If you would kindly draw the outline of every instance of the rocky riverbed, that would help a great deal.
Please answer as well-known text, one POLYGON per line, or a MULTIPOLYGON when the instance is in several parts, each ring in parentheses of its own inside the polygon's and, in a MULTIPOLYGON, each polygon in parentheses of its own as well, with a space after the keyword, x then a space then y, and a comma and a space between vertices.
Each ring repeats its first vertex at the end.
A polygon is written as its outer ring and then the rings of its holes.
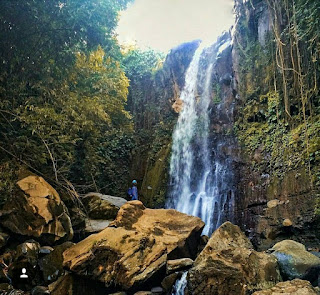
POLYGON ((68 209, 55 189, 42 178, 33 174, 17 182, 17 192, 14 198, 4 206, 1 212, 1 225, 0 286, 1 294, 30 294, 34 295, 47 294, 59 295, 94 294, 175 294, 175 282, 185 273, 184 294, 202 294, 233 295, 320 294, 319 289, 320 260, 318 251, 308 251, 304 245, 292 240, 283 240, 264 252, 258 252, 247 237, 238 226, 228 222, 221 225, 210 238, 200 235, 205 224, 201 219, 181 213, 172 209, 148 209, 139 201, 126 202, 124 199, 92 193, 82 197, 71 207, 67 200, 68 209), (101 225, 94 230, 88 230, 90 224, 101 225))

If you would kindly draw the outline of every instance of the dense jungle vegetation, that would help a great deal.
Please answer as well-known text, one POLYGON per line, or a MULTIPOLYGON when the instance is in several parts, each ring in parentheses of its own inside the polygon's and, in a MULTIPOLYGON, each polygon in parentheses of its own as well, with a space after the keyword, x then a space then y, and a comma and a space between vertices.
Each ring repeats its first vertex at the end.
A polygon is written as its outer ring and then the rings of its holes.
MULTIPOLYGON (((99 191, 123 196, 128 184, 131 152, 137 138, 135 131, 145 119, 139 117, 139 101, 127 101, 130 80, 138 81, 150 76, 160 67, 163 56, 151 50, 145 52, 134 48, 120 48, 115 33, 119 11, 125 9, 130 0, 115 0, 23 1, 3 0, 1 4, 0 15, 0 185, 1 203, 9 196, 21 165, 43 177, 60 188, 74 189, 78 192, 99 191)), ((142 113, 150 117, 146 111, 142 113)))
POLYGON ((242 108, 239 111, 241 115, 236 125, 236 131, 252 162, 253 169, 277 177, 281 179, 288 171, 295 170, 299 173, 305 172, 314 188, 320 188, 320 94, 319 90, 320 80, 320 27, 319 23, 320 7, 320 2, 316 0, 296 1, 280 0, 267 0, 265 1, 248 1, 244 4, 237 1, 237 13, 238 17, 235 38, 235 47, 239 55, 239 89, 242 108), (254 32, 258 32, 258 24, 257 20, 265 11, 270 30, 266 39, 261 42, 254 32), (268 9, 261 9, 261 3, 268 9))

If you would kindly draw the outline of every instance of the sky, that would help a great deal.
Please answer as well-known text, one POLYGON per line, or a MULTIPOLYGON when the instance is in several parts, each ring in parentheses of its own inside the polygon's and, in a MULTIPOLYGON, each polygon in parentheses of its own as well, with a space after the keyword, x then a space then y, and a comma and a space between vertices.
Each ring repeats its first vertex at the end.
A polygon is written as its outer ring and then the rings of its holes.
POLYGON ((125 11, 121 12, 117 33, 120 44, 136 44, 142 48, 151 48, 155 50, 166 52, 179 44, 197 39, 201 39, 206 43, 213 43, 222 32, 229 29, 234 22, 232 10, 233 6, 233 0, 135 0, 125 11))

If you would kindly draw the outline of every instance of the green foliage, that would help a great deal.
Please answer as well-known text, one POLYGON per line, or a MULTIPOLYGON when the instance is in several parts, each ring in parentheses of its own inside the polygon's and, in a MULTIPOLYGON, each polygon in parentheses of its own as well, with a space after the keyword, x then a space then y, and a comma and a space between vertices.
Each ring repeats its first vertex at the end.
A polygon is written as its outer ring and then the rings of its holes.
POLYGON ((320 191, 319 171, 320 167, 320 144, 319 140, 320 108, 319 84, 320 70, 320 40, 319 21, 320 5, 319 1, 313 0, 291 2, 286 0, 277 1, 270 0, 266 2, 251 1, 246 3, 238 4, 238 20, 235 35, 235 47, 238 57, 238 68, 240 95, 243 102, 236 125, 236 132, 241 143, 254 170, 281 178, 291 170, 304 169, 307 173, 315 191, 320 191), (251 3, 255 7, 262 6, 270 12, 272 21, 271 30, 268 34, 264 47, 259 42, 257 36, 257 27, 260 10, 252 10, 251 3))
MULTIPOLYGON (((61 182, 66 179, 76 183, 82 192, 103 188, 105 184, 100 176, 106 169, 102 150, 107 154, 110 146, 105 144, 105 139, 119 145, 118 151, 120 160, 129 153, 132 128, 131 117, 125 109, 127 99, 129 82, 124 72, 120 66, 121 52, 116 40, 114 30, 117 24, 119 10, 125 8, 128 1, 103 0, 37 1, 12 1, 4 0, 0 13, 0 59, 0 118, 1 166, 14 159, 21 161, 47 178, 61 182), (128 148, 123 147, 126 141, 116 140, 116 133, 129 140, 128 148)), ((112 184, 108 189, 112 191, 122 183, 115 177, 108 177, 112 184)), ((113 155, 107 164, 116 169, 117 156, 113 155)), ((10 185, 3 184, 10 193, 10 185)))

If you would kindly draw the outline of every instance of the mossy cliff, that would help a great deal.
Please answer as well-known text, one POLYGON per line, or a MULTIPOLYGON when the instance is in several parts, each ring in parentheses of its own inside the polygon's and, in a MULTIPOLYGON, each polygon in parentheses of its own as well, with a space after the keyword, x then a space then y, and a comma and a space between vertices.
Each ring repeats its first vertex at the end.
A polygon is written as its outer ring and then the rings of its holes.
POLYGON ((168 179, 168 170, 170 157, 172 136, 173 129, 178 116, 178 110, 175 106, 179 99, 181 91, 184 85, 184 79, 185 73, 192 59, 194 53, 199 44, 199 40, 194 42, 185 43, 171 50, 167 56, 161 68, 156 70, 152 75, 139 77, 135 75, 131 79, 129 91, 128 103, 129 109, 133 116, 135 123, 135 135, 136 147, 132 153, 129 184, 131 179, 138 179, 139 199, 147 206, 153 208, 159 208, 164 206, 167 189, 168 179), (139 115, 143 111, 143 118, 139 115))
MULTIPOLYGON (((257 0, 245 1, 235 0, 236 23, 232 31, 232 50, 226 50, 214 66, 212 81, 212 102, 210 106, 210 139, 216 154, 230 164, 232 178, 229 182, 230 194, 234 194, 234 221, 245 230, 257 247, 266 248, 284 237, 290 237, 311 246, 319 242, 318 201, 320 194, 320 100, 319 87, 320 67, 319 26, 315 26, 320 12, 320 3, 314 0, 297 1, 291 6, 287 0, 257 0)), ((192 42, 173 49, 167 57, 162 69, 157 71, 145 85, 141 103, 145 108, 148 119, 141 121, 137 147, 133 154, 132 178, 137 178, 140 185, 141 200, 151 207, 164 206, 168 181, 168 169, 172 133, 181 105, 179 98, 184 82, 184 75, 199 42, 192 42)))
POLYGON ((291 6, 286 0, 254 1, 241 2, 237 0, 235 6, 237 17, 233 37, 234 42, 233 55, 233 63, 239 98, 237 105, 237 116, 234 128, 241 148, 241 161, 237 164, 238 182, 236 209, 236 219, 253 239, 257 246, 265 248, 279 239, 288 236, 311 245, 318 243, 320 238, 317 208, 320 188, 320 96, 318 88, 320 69, 319 28, 312 25, 320 11, 320 4, 316 1, 297 1, 291 6))

